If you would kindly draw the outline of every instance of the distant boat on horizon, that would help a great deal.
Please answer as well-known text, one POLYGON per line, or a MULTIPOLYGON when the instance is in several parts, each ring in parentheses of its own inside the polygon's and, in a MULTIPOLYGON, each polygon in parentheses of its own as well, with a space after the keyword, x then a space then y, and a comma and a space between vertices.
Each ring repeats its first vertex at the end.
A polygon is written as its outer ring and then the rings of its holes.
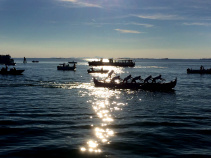
POLYGON ((38 63, 40 61, 35 60, 31 61, 34 63, 38 63))

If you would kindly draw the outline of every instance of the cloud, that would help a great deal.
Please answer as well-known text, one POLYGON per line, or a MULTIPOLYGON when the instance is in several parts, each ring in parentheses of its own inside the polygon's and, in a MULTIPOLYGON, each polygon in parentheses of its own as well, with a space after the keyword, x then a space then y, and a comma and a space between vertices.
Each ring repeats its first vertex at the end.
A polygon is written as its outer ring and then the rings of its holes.
POLYGON ((127 23, 124 25, 134 25, 143 26, 148 28, 149 27, 153 27, 154 25, 149 24, 145 24, 141 23, 131 22, 132 23, 127 23))
POLYGON ((133 30, 129 30, 117 29, 113 29, 121 33, 129 33, 138 34, 143 33, 138 31, 133 30))
POLYGON ((179 20, 183 19, 183 18, 176 15, 171 15, 159 14, 156 14, 152 15, 131 15, 139 18, 147 19, 158 20, 179 20))
POLYGON ((133 25, 142 26, 147 28, 154 27, 154 25, 141 23, 132 22, 124 23, 98 23, 94 21, 93 22, 85 23, 83 24, 87 25, 100 27, 106 25, 121 25, 119 26, 126 25, 133 25))
POLYGON ((183 25, 194 26, 211 26, 211 23, 183 23, 183 25))
POLYGON ((73 4, 75 8, 76 7, 92 7, 101 8, 103 7, 97 4, 85 2, 77 0, 60 0, 58 1, 65 2, 69 2, 73 4))

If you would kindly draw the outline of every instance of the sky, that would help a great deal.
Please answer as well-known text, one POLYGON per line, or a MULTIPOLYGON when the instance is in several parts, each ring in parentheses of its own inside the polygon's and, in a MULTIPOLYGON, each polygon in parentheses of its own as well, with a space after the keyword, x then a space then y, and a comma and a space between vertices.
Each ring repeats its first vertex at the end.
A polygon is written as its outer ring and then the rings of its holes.
POLYGON ((0 54, 9 54, 13 57, 44 58, 53 57, 62 57, 66 58, 73 57, 94 57, 115 58, 119 57, 142 58, 182 58, 186 59, 211 58, 211 0, 0 0, 0 54))

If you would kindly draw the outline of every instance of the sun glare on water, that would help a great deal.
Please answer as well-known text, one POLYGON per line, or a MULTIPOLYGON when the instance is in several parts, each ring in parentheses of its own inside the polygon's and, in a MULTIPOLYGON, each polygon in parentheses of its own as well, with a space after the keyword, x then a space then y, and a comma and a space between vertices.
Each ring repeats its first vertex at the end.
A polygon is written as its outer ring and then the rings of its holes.
MULTIPOLYGON (((105 145, 109 145, 111 142, 111 138, 115 136, 115 131, 108 126, 110 125, 115 121, 112 115, 112 111, 119 111, 124 104, 122 103, 114 102, 110 102, 109 97, 110 99, 113 95, 117 96, 122 93, 120 91, 116 92, 103 88, 99 88, 96 90, 97 89, 90 90, 92 95, 94 96, 92 101, 90 101, 93 110, 96 115, 95 117, 90 117, 90 119, 99 119, 100 121, 101 122, 97 121, 99 123, 93 123, 91 126, 93 133, 94 138, 93 139, 89 139, 84 146, 80 148, 80 151, 84 153, 84 152, 93 153, 101 153, 102 151, 101 147, 105 145)), ((119 97, 114 97, 117 98, 119 97)))

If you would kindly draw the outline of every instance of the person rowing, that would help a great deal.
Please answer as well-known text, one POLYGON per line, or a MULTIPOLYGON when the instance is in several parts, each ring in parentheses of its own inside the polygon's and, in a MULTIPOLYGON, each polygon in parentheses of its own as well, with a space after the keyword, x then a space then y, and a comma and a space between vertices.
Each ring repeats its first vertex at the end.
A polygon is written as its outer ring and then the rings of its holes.
POLYGON ((117 80, 120 80, 120 76, 116 76, 111 79, 111 83, 114 83, 116 79, 117 80))
POLYGON ((126 82, 131 78, 132 78, 131 75, 128 75, 128 76, 124 78, 123 83, 126 83, 124 82, 128 83, 126 82))
POLYGON ((142 76, 138 76, 134 78, 133 78, 131 82, 132 83, 136 83, 136 80, 144 80, 140 77, 142 76))
POLYGON ((106 78, 111 78, 111 76, 114 72, 114 70, 112 70, 108 73, 108 77, 106 78))
POLYGON ((111 70, 108 74, 108 76, 104 79, 104 83, 108 78, 112 78, 111 77, 114 72, 114 70, 111 70))
POLYGON ((159 76, 152 78, 152 83, 156 83, 156 80, 166 80, 160 77, 162 76, 160 74, 159 76))
POLYGON ((147 77, 144 81, 144 83, 150 83, 147 81, 152 80, 152 76, 151 75, 147 77))

